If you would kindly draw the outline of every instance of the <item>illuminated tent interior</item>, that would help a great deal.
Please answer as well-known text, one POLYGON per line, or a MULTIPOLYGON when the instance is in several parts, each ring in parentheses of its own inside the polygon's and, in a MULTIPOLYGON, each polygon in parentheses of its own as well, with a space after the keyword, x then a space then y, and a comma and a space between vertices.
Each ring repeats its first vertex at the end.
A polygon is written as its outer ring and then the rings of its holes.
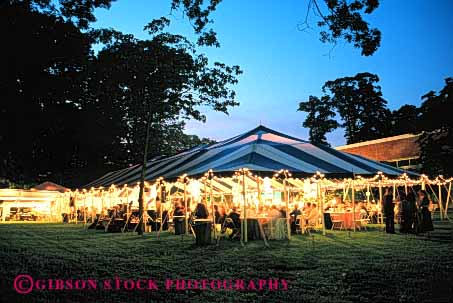
POLYGON ((67 207, 67 198, 71 194, 68 188, 66 196, 59 191, 55 190, 46 190, 37 188, 28 190, 20 189, 0 189, 0 205, 1 221, 9 220, 14 221, 18 220, 37 221, 51 221, 53 222, 61 220, 61 213, 65 211, 67 207))

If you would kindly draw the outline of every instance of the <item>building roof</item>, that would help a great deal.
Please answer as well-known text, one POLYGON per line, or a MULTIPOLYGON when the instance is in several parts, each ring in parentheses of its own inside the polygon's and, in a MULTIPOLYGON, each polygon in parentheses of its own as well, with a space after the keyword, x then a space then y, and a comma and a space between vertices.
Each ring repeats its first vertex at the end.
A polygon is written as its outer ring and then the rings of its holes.
POLYGON ((419 144, 416 142, 421 134, 403 134, 403 135, 388 137, 375 140, 366 141, 342 146, 336 147, 337 150, 369 158, 378 161, 391 161, 405 159, 418 158, 420 154, 419 144))

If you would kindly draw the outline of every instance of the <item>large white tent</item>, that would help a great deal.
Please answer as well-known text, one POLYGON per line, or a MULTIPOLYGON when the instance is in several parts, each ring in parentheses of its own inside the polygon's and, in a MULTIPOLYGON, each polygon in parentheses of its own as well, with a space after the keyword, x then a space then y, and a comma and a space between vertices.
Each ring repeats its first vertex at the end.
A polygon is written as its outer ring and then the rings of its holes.
MULTIPOLYGON (((167 180, 174 180, 184 174, 190 177, 197 177, 201 176, 210 169, 217 175, 231 175, 240 168, 246 168, 260 175, 272 175, 280 169, 288 170, 293 176, 302 177, 308 177, 320 172, 329 177, 351 177, 355 175, 375 176, 379 171, 388 176, 399 176, 405 173, 412 177, 419 176, 418 174, 400 169, 356 155, 345 153, 323 145, 315 145, 303 140, 281 133, 263 126, 258 127, 242 134, 214 144, 199 146, 176 155, 156 160, 152 160, 147 163, 145 180, 151 181, 161 177, 167 180)), ((110 173, 86 185, 87 188, 100 186, 107 187, 113 184, 118 185, 133 184, 140 180, 141 164, 110 173)))

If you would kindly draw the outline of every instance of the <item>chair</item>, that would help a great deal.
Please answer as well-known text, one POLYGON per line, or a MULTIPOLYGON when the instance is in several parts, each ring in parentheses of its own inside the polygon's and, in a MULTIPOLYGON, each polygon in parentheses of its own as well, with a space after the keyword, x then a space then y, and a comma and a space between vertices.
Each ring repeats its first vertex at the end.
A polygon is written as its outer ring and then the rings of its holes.
POLYGON ((304 223, 302 220, 303 220, 301 215, 298 215, 295 220, 296 231, 296 235, 298 232, 302 234, 303 232, 304 234, 304 232, 303 228, 305 224, 304 223))
POLYGON ((370 221, 369 216, 368 214, 366 218, 364 218, 362 217, 360 213, 357 213, 354 222, 355 225, 360 231, 362 228, 366 230, 366 226, 369 222, 370 221))
POLYGON ((344 227, 344 221, 341 215, 339 214, 331 214, 332 222, 332 226, 331 230, 335 229, 335 227, 338 227, 341 231, 344 227))
POLYGON ((310 225, 306 223, 306 218, 302 215, 300 215, 296 217, 296 234, 298 231, 302 234, 310 234, 310 229, 314 229, 309 227, 311 226, 310 225))

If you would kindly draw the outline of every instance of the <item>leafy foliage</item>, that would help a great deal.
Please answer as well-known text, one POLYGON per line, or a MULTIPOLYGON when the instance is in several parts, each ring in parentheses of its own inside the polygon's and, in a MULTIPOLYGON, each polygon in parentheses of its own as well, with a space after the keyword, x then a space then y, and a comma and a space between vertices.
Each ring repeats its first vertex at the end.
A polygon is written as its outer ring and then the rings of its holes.
POLYGON ((315 129, 311 130, 317 137, 322 139, 326 133, 340 126, 345 128, 345 135, 348 144, 384 137, 388 134, 390 119, 390 111, 386 108, 387 102, 382 96, 381 88, 376 83, 380 81, 377 75, 369 73, 360 73, 351 77, 345 77, 326 82, 321 90, 326 94, 320 98, 312 99, 312 104, 306 104, 302 110, 309 112, 304 124, 315 129), (334 110, 338 113, 343 122, 342 124, 336 123, 330 118, 334 116, 334 110), (323 115, 318 115, 319 111, 323 115))
POLYGON ((418 123, 419 119, 419 114, 420 110, 416 106, 406 104, 402 106, 397 110, 394 110, 391 115, 392 116, 391 127, 392 125, 390 135, 397 135, 409 133, 417 133, 419 127, 418 123))
MULTIPOLYGON (((199 106, 209 106, 218 111, 227 113, 230 106, 236 106, 235 93, 229 86, 237 83, 236 76, 242 72, 237 65, 231 67, 217 62, 210 66, 207 57, 197 53, 193 44, 182 36, 168 33, 158 33, 150 40, 140 40, 130 37, 124 37, 112 42, 100 51, 94 65, 93 72, 90 76, 91 84, 90 93, 95 92, 91 97, 91 104, 110 111, 109 116, 115 117, 116 131, 119 142, 129 155, 126 161, 135 163, 139 161, 144 141, 148 115, 151 115, 151 140, 149 144, 149 156, 157 156, 169 151, 174 141, 168 139, 170 135, 179 134, 176 139, 180 138, 185 119, 205 120, 205 116, 199 111, 199 106)), ((155 30, 149 25, 151 32, 155 30)))
POLYGON ((324 0, 325 8, 320 5, 320 0, 309 0, 307 15, 306 19, 304 23, 308 26, 308 14, 312 8, 321 19, 317 24, 320 28, 324 29, 320 33, 322 43, 331 43, 336 44, 339 40, 343 40, 361 50, 362 56, 369 56, 374 54, 380 46, 381 36, 381 32, 376 28, 370 28, 370 24, 363 19, 364 14, 370 14, 378 8, 379 4, 379 0, 324 0))
MULTIPOLYGON (((89 24, 95 20, 94 8, 110 8, 111 0, 61 0, 57 1, 41 0, 17 1, 12 0, 0 3, 0 30, 9 46, 0 49, 0 64, 5 67, 0 70, 0 84, 2 104, 0 112, 0 176, 15 182, 38 182, 49 179, 68 186, 81 185, 97 175, 132 164, 136 164, 144 142, 143 129, 150 103, 153 107, 154 115, 150 155, 173 154, 185 144, 171 147, 179 139, 191 142, 183 133, 184 120, 188 118, 205 119, 197 107, 207 105, 226 113, 228 107, 237 105, 234 92, 228 85, 237 83, 236 75, 240 73, 239 67, 218 63, 210 64, 205 55, 195 52, 195 45, 183 37, 161 32, 170 22, 165 17, 149 22, 146 28, 152 36, 150 40, 142 41, 112 29, 92 29, 89 24), (93 44, 103 44, 102 50, 96 55, 92 49, 93 44)), ((207 7, 203 7, 203 1, 171 1, 173 9, 181 9, 191 22, 195 22, 196 33, 211 35, 205 27, 211 21, 208 14, 216 8, 218 2, 214 1, 207 7)))
POLYGON ((303 123, 303 126, 309 128, 309 139, 311 143, 318 144, 329 145, 325 135, 339 126, 338 122, 331 118, 335 118, 335 113, 332 107, 331 99, 327 96, 323 96, 320 100, 317 96, 309 96, 309 100, 304 102, 300 102, 298 111, 303 111, 308 113, 307 117, 303 123))
POLYGON ((419 120, 419 130, 423 131, 419 141, 421 148, 421 161, 424 169, 428 174, 435 175, 443 174, 445 176, 453 176, 453 117, 451 113, 453 112, 453 78, 447 78, 445 81, 445 87, 438 93, 431 91, 422 97, 423 102, 420 108, 421 114, 419 120))

